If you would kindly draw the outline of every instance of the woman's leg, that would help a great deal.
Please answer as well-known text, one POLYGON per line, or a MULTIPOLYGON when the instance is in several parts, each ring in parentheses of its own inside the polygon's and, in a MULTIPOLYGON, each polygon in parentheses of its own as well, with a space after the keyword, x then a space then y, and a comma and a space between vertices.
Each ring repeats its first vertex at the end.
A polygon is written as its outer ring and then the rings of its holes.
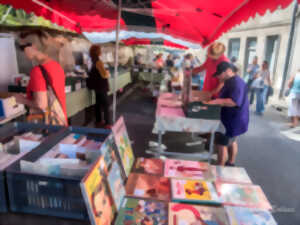
POLYGON ((103 107, 104 115, 105 125, 109 125, 111 124, 110 120, 109 105, 109 101, 107 93, 103 93, 103 107))
POLYGON ((95 109, 95 113, 96 123, 101 123, 102 121, 102 115, 101 104, 102 98, 101 93, 97 93, 96 91, 96 100, 95 109))
POLYGON ((263 110, 263 94, 262 96, 263 91, 262 89, 258 89, 257 87, 256 92, 256 113, 258 114, 262 114, 263 110))

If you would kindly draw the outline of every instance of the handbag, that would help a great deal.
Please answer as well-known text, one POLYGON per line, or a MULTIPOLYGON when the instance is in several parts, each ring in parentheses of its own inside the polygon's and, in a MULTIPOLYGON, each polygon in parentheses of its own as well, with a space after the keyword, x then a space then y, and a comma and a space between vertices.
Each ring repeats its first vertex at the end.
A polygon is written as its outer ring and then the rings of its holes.
POLYGON ((30 122, 39 122, 47 124, 67 126, 67 122, 61 103, 58 99, 57 94, 51 84, 49 80, 49 75, 46 69, 41 65, 39 67, 44 78, 46 83, 47 89, 47 93, 48 105, 46 111, 42 111, 41 113, 35 113, 31 114, 27 117, 27 121, 30 122))

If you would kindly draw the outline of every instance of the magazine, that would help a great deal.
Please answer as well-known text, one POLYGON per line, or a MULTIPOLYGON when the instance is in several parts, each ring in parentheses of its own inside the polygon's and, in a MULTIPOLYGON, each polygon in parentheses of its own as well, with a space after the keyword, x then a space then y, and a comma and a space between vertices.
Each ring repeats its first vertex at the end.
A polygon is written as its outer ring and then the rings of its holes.
POLYGON ((170 199, 170 182, 168 178, 156 176, 154 175, 145 174, 131 173, 128 178, 128 180, 126 186, 126 192, 127 196, 132 197, 143 198, 147 198, 156 200, 169 201, 170 199))
POLYGON ((218 182, 231 183, 237 183, 252 184, 252 182, 245 169, 240 167, 231 167, 215 166, 211 166, 211 170, 213 174, 218 182))
POLYGON ((179 225, 184 224, 191 225, 195 224, 214 225, 229 225, 229 222, 226 213, 226 211, 221 207, 203 206, 187 204, 177 203, 169 203, 169 224, 173 225, 177 224, 179 225))
POLYGON ((168 210, 167 203, 150 200, 136 199, 130 198, 126 198, 123 203, 118 215, 115 225, 143 225, 147 224, 156 225, 168 225, 168 210))
POLYGON ((163 176, 164 174, 164 161, 160 159, 154 158, 146 158, 140 157, 142 158, 137 158, 137 159, 133 168, 132 172, 138 173, 155 174, 153 175, 163 176))
POLYGON ((272 215, 269 211, 265 210, 255 209, 246 208, 242 207, 236 207, 226 206, 225 208, 231 225, 277 225, 277 224, 272 215))
POLYGON ((114 214, 116 211, 107 183, 104 177, 100 171, 103 170, 104 158, 100 157, 91 169, 82 180, 80 185, 89 216, 90 220, 93 225, 111 225, 114 218, 114 214))
POLYGON ((165 165, 164 176, 167 177, 173 178, 192 179, 199 179, 204 180, 207 175, 206 170, 207 172, 209 168, 209 164, 205 162, 193 161, 182 160, 172 159, 166 159, 165 161, 165 165))
POLYGON ((171 179, 172 200, 178 202, 198 203, 209 204, 220 204, 222 203, 212 183, 198 180, 178 179, 171 179))
POLYGON ((271 204, 270 204, 260 186, 256 185, 240 184, 238 184, 218 183, 220 182, 216 183, 217 190, 219 194, 224 202, 224 205, 238 206, 252 208, 256 208, 260 209, 271 210, 272 208, 271 204))
POLYGON ((134 156, 130 141, 128 135, 124 121, 123 117, 120 117, 119 119, 112 128, 112 129, 117 147, 119 156, 126 175, 128 177, 134 162, 134 156))

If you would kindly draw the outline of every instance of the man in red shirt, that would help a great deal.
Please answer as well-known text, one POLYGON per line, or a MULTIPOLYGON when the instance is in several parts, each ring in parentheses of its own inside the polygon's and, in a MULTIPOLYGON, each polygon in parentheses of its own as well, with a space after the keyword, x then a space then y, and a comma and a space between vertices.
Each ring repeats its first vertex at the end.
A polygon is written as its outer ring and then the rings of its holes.
POLYGON ((44 112, 48 112, 56 118, 58 124, 63 125, 68 125, 67 119, 66 106, 65 81, 65 76, 63 68, 55 61, 38 49, 37 46, 30 42, 23 42, 20 46, 21 50, 23 50, 28 59, 37 62, 40 66, 35 66, 32 70, 30 74, 30 79, 29 83, 27 87, 27 98, 21 94, 15 95, 17 102, 24 104, 30 107, 31 114, 34 114, 44 112), (49 92, 47 89, 47 83, 44 76, 48 77, 49 84, 52 88, 54 95, 57 99, 59 104, 53 105, 51 106, 47 105, 55 101, 49 102, 49 92), (45 69, 43 74, 40 65, 45 69))
POLYGON ((205 62, 199 67, 193 69, 193 74, 197 74, 205 70, 206 70, 206 74, 204 82, 203 91, 206 91, 211 93, 211 95, 216 97, 221 89, 223 85, 219 83, 218 79, 214 77, 213 76, 213 75, 216 71, 217 66, 220 62, 225 61, 229 62, 229 60, 225 55, 224 57, 225 47, 222 43, 218 42, 215 42, 217 43, 214 43, 210 46, 209 47, 207 51, 207 58, 205 62))

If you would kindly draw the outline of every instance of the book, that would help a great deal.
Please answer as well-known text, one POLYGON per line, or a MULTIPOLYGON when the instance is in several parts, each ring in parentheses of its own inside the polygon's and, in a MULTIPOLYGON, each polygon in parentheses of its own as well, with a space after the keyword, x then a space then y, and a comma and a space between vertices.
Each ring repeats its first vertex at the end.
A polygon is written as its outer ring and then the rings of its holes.
POLYGON ((113 200, 109 190, 107 182, 101 172, 102 168, 103 170, 104 158, 100 157, 82 180, 80 184, 81 189, 87 209, 90 220, 93 225, 109 225, 112 223, 116 209, 113 203, 113 200))
POLYGON ((204 206, 187 204, 177 203, 169 203, 169 224, 172 225, 179 225, 184 224, 191 225, 195 224, 214 225, 229 225, 229 223, 225 209, 221 207, 204 206))
POLYGON ((198 180, 180 179, 171 179, 171 183, 172 199, 175 202, 202 203, 205 204, 220 204, 222 203, 212 183, 198 180))
POLYGON ((173 178, 192 179, 197 179, 204 180, 207 175, 206 170, 207 172, 209 168, 209 164, 205 162, 193 161, 184 160, 170 159, 166 159, 165 162, 164 176, 167 177, 173 178))
POLYGON ((122 206, 119 212, 115 225, 143 225, 147 224, 156 225, 168 225, 168 208, 167 203, 158 201, 138 199, 129 198, 125 198, 123 202, 122 206))
POLYGON ((223 183, 217 182, 216 184, 217 190, 219 194, 224 202, 222 203, 225 205, 238 206, 252 208, 256 208, 261 209, 270 210, 273 208, 272 207, 265 195, 260 186, 256 185, 242 184, 235 184, 223 183))
POLYGON ((227 213, 230 223, 230 225, 277 225, 277 224, 272 215, 269 211, 265 210, 255 209, 246 208, 242 207, 236 207, 226 206, 225 209, 227 213))
POLYGON ((231 167, 215 166, 211 166, 211 169, 212 173, 215 177, 218 182, 231 183, 237 183, 252 184, 252 182, 245 169, 240 167, 231 167))
POLYGON ((146 158, 140 157, 142 158, 137 158, 133 168, 132 171, 133 172, 138 173, 155 174, 153 175, 163 176, 164 174, 164 161, 160 159, 154 158, 146 158))
POLYGON ((117 151, 124 169, 127 178, 129 174, 133 165, 135 159, 134 156, 130 141, 128 135, 126 127, 124 122, 124 118, 120 117, 119 119, 112 128, 112 129, 117 147, 117 151))
POLYGON ((131 197, 144 198, 157 200, 168 201, 170 200, 170 181, 168 178, 156 176, 155 175, 145 174, 131 173, 128 178, 126 186, 126 192, 127 196, 131 197))

